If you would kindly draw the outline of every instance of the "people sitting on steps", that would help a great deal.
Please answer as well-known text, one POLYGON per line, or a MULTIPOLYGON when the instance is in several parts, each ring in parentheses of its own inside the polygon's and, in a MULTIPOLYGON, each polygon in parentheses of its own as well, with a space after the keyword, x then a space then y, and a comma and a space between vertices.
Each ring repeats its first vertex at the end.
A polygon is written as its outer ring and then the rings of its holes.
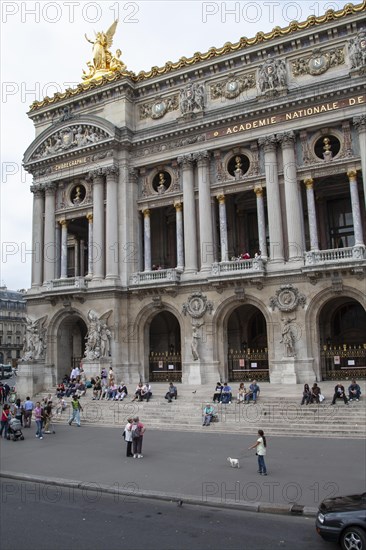
POLYGON ((232 400, 232 390, 230 386, 229 386, 227 382, 224 382, 223 389, 222 388, 221 403, 224 404, 231 404, 232 400))
POLYGON ((240 403, 244 403, 246 392, 247 394, 246 386, 245 388, 244 382, 241 382, 238 389, 237 398, 237 402, 240 403))
POLYGON ((331 405, 335 405, 336 399, 343 399, 344 402, 347 406, 348 404, 348 399, 347 399, 344 386, 339 382, 337 382, 339 383, 335 386, 333 398, 331 405))
POLYGON ((221 401, 221 397, 223 388, 223 385, 220 383, 222 382, 217 382, 214 392, 213 397, 213 402, 215 403, 216 401, 219 402, 221 401))
POLYGON ((209 426, 214 415, 215 411, 214 412, 214 407, 208 402, 207 401, 206 405, 203 410, 203 426, 209 426))
POLYGON ((305 403, 307 406, 310 402, 311 404, 311 399, 312 393, 308 384, 304 384, 303 393, 301 404, 302 405, 305 403))
POLYGON ((314 383, 311 390, 311 403, 315 403, 314 402, 319 404, 320 402, 321 389, 320 388, 317 384, 318 383, 314 383))
POLYGON ((170 382, 169 385, 168 391, 165 395, 165 399, 167 399, 169 403, 171 403, 173 398, 177 399, 177 390, 176 386, 174 386, 173 382, 170 382))
POLYGON ((143 386, 141 392, 141 398, 142 400, 146 400, 148 403, 152 395, 152 390, 151 386, 147 381, 143 386))
POLYGON ((253 380, 249 387, 249 391, 246 393, 245 398, 245 403, 247 404, 252 400, 255 405, 260 392, 260 388, 256 381, 257 380, 253 380))
POLYGON ((142 401, 141 394, 143 386, 142 382, 139 382, 137 386, 135 391, 134 398, 132 398, 131 402, 138 400, 138 401, 142 401))
POLYGON ((359 401, 361 394, 361 389, 359 385, 360 384, 357 384, 356 380, 352 380, 352 382, 348 388, 349 400, 349 401, 353 401, 354 400, 359 401))

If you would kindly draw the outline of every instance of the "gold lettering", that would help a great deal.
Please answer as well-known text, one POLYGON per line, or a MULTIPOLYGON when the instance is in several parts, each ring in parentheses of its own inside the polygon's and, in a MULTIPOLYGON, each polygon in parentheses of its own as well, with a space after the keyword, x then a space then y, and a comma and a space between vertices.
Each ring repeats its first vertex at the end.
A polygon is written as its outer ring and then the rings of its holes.
POLYGON ((349 105, 351 106, 355 105, 356 101, 354 98, 349 98, 349 105))
POLYGON ((229 127, 226 132, 227 135, 232 133, 231 129, 229 127))
POLYGON ((266 124, 266 119, 261 119, 263 120, 259 120, 259 127, 265 126, 266 124))
POLYGON ((358 98, 357 99, 359 104, 363 104, 365 101, 365 97, 363 96, 358 96, 358 98))
POLYGON ((252 126, 252 125, 249 121, 247 124, 246 122, 245 128, 246 130, 250 130, 252 126))
POLYGON ((233 132, 236 133, 238 132, 238 127, 236 124, 232 129, 233 132))
POLYGON ((325 105, 322 105, 321 108, 321 112, 323 112, 327 110, 325 105))
POLYGON ((286 120, 291 120, 292 118, 292 113, 286 113, 286 120))
POLYGON ((245 129, 244 125, 241 124, 239 128, 239 131, 245 131, 245 129))
POLYGON ((319 113, 320 112, 320 108, 318 107, 314 107, 314 114, 319 113))
POLYGON ((334 111, 336 109, 338 109, 338 101, 334 102, 333 103, 333 107, 334 111))
POLYGON ((257 128, 258 126, 258 121, 254 121, 252 125, 253 128, 257 128))
POLYGON ((276 116, 272 116, 270 120, 271 124, 277 123, 276 122, 276 116))

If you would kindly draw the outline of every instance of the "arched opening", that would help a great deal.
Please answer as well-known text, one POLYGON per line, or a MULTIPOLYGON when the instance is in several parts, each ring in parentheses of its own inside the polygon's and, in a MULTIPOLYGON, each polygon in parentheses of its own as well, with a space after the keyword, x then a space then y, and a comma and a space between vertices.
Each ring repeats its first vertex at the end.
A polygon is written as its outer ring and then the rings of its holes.
POLYGON ((322 309, 319 318, 319 329, 321 349, 321 374, 323 380, 332 380, 358 378, 366 376, 366 340, 365 335, 366 317, 366 313, 360 303, 353 299, 346 297, 341 297, 329 301, 322 309))
POLYGON ((262 312, 255 305, 246 304, 238 307, 232 312, 228 320, 227 331, 228 353, 228 375, 230 381, 244 381, 253 379, 269 381, 269 370, 266 320, 262 312))
POLYGON ((79 365, 84 355, 85 345, 85 339, 87 332, 87 327, 84 321, 76 315, 71 315, 62 321, 58 329, 57 336, 57 362, 56 369, 58 382, 63 377, 66 372, 69 376, 71 370, 74 366, 79 365))
POLYGON ((176 317, 168 311, 164 311, 157 314, 151 321, 149 335, 149 375, 150 381, 173 381, 178 382, 182 381, 181 344, 180 326, 176 317))

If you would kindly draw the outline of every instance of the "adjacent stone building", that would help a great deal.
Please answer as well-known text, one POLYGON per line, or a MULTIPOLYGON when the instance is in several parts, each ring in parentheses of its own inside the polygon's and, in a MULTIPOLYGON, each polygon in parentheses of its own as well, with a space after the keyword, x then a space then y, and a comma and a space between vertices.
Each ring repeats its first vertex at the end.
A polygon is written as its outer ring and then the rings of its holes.
POLYGON ((26 301, 24 292, 9 291, 5 286, 0 288, 0 364, 10 364, 15 367, 22 354, 25 334, 26 322, 26 301))
POLYGON ((22 369, 28 380, 37 378, 37 387, 58 380, 82 359, 88 372, 97 372, 102 364, 112 363, 119 382, 174 380, 194 384, 253 379, 289 383, 365 376, 366 372, 365 307, 366 61, 366 21, 364 5, 347 5, 343 10, 316 17, 230 44, 135 75, 103 45, 102 36, 113 37, 117 24, 95 38, 92 61, 79 86, 33 104, 29 113, 37 134, 24 156, 24 166, 33 176, 33 243, 32 285, 27 295, 29 314, 43 338, 37 358, 28 348, 22 369))

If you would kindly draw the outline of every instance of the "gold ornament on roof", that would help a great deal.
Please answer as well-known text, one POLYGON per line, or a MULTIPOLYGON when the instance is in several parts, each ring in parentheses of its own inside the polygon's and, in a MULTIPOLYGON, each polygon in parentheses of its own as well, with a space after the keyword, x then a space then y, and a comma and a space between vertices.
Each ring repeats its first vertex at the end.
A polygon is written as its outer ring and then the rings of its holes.
POLYGON ((83 72, 82 79, 87 81, 93 79, 100 78, 108 74, 116 72, 122 72, 126 69, 126 65, 119 59, 122 53, 120 49, 117 49, 114 56, 109 49, 112 45, 114 36, 118 22, 116 19, 106 32, 103 31, 95 33, 95 40, 90 40, 85 33, 86 40, 93 45, 92 56, 93 54, 93 61, 88 61, 87 64, 89 70, 87 73, 84 69, 83 72))

